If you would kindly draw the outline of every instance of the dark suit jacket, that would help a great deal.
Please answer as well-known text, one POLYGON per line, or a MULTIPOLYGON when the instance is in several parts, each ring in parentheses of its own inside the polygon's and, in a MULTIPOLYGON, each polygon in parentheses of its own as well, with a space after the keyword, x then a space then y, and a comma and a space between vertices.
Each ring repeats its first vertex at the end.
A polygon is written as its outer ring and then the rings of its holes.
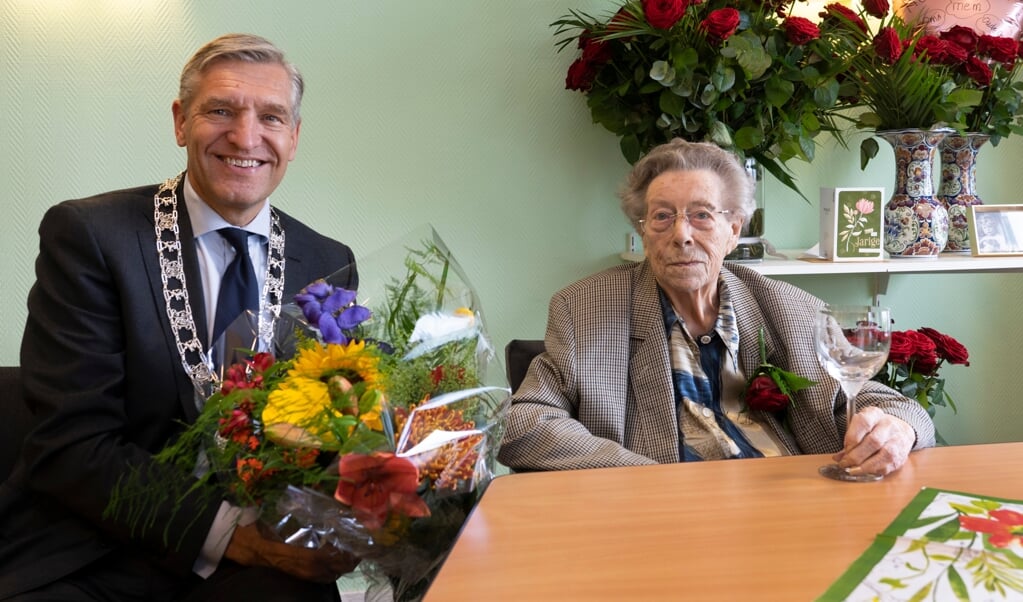
MULTIPOLYGON (((11 477, 0 486, 0 598, 50 583, 94 561, 116 547, 131 546, 132 553, 144 554, 171 571, 188 576, 216 513, 216 507, 189 502, 173 517, 162 508, 155 523, 180 539, 180 547, 166 545, 160 528, 132 534, 124 521, 102 519, 112 490, 128 464, 142 466, 197 414, 194 389, 181 364, 165 311, 153 219, 155 185, 61 203, 48 210, 39 227, 41 244, 36 266, 37 279, 28 296, 28 315, 21 352, 24 394, 35 424, 11 477)), ((281 212, 285 238, 285 303, 305 284, 350 265, 349 282, 334 282, 352 289, 357 286, 353 254, 347 246, 322 236, 281 212)), ((200 340, 207 341, 203 295, 190 221, 179 185, 178 220, 190 300, 200 340)))

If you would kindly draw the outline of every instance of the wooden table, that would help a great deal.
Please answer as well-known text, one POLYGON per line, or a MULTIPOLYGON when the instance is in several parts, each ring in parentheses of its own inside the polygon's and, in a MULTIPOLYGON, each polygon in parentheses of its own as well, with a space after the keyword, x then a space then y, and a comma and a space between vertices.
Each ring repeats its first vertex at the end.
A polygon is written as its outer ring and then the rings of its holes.
POLYGON ((1023 499, 1023 442, 936 448, 914 452, 902 470, 874 484, 836 482, 817 475, 817 467, 829 459, 825 456, 800 456, 502 476, 493 481, 471 516, 426 597, 427 602, 483 600, 588 600, 766 600, 795 601, 815 599, 850 566, 923 486, 1003 498, 1023 499))

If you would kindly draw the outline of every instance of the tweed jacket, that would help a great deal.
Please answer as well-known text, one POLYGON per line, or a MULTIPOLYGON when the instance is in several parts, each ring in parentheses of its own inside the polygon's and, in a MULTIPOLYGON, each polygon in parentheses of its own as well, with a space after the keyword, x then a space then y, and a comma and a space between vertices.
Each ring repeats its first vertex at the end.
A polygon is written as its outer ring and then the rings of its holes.
MULTIPOLYGON (((146 466, 149 458, 198 415, 194 389, 183 367, 166 312, 153 216, 155 185, 61 203, 48 209, 39 228, 41 242, 21 351, 23 395, 35 421, 10 478, 0 485, 0 599, 53 582, 118 548, 148 560, 172 573, 188 578, 218 508, 187 500, 172 520, 170 508, 161 508, 154 524, 167 528, 171 541, 164 540, 162 527, 134 533, 125 521, 102 516, 112 490, 128 466, 146 466)), ((349 278, 336 284, 354 288, 358 282, 351 248, 317 233, 279 210, 285 235, 285 302, 305 284, 350 265, 349 278)), ((177 192, 182 261, 192 311, 200 340, 207 340, 205 304, 191 225, 180 184, 177 192)))
MULTIPOLYGON (((679 462, 679 429, 672 382, 669 349, 656 282, 647 262, 618 266, 576 282, 555 294, 551 301, 545 342, 547 351, 536 358, 512 400, 499 460, 515 470, 555 470, 679 462)), ((746 266, 732 265, 721 270, 734 306, 739 329, 739 364, 744 374, 751 375, 759 364, 758 329, 764 328, 768 362, 811 379, 818 384, 796 393, 785 424, 774 413, 756 412, 757 417, 784 443, 787 454, 839 452, 845 428, 845 401, 838 382, 828 375, 817 360, 814 346, 813 315, 824 302, 789 284, 767 278, 746 266)), ((927 413, 914 401, 877 382, 868 382, 856 400, 861 406, 872 405, 909 423, 916 432, 915 449, 934 445, 934 427, 927 413)))

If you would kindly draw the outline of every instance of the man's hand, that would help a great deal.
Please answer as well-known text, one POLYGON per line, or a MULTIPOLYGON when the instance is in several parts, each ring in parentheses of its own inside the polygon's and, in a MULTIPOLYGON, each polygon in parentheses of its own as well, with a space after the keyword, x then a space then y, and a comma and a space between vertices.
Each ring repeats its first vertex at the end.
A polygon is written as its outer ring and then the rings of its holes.
POLYGON ((293 546, 264 536, 257 522, 249 525, 236 527, 223 556, 243 566, 257 566, 270 567, 304 580, 322 583, 332 583, 340 576, 352 571, 360 563, 358 558, 331 545, 314 550, 293 546))
POLYGON ((915 431, 909 424, 874 407, 867 407, 855 415, 845 434, 843 450, 832 457, 842 467, 850 470, 852 474, 863 473, 878 475, 886 475, 900 468, 906 461, 916 439, 915 431))

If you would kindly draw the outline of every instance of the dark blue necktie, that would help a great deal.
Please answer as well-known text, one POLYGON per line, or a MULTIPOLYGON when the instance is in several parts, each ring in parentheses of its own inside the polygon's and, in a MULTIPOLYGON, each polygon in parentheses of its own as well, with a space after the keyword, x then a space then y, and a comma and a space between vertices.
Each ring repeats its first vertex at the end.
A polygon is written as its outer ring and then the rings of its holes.
POLYGON ((258 285, 249 253, 247 240, 250 233, 238 228, 222 228, 217 231, 235 248, 235 257, 223 274, 216 312, 212 341, 216 342, 224 331, 246 310, 258 311, 259 299, 258 285))

